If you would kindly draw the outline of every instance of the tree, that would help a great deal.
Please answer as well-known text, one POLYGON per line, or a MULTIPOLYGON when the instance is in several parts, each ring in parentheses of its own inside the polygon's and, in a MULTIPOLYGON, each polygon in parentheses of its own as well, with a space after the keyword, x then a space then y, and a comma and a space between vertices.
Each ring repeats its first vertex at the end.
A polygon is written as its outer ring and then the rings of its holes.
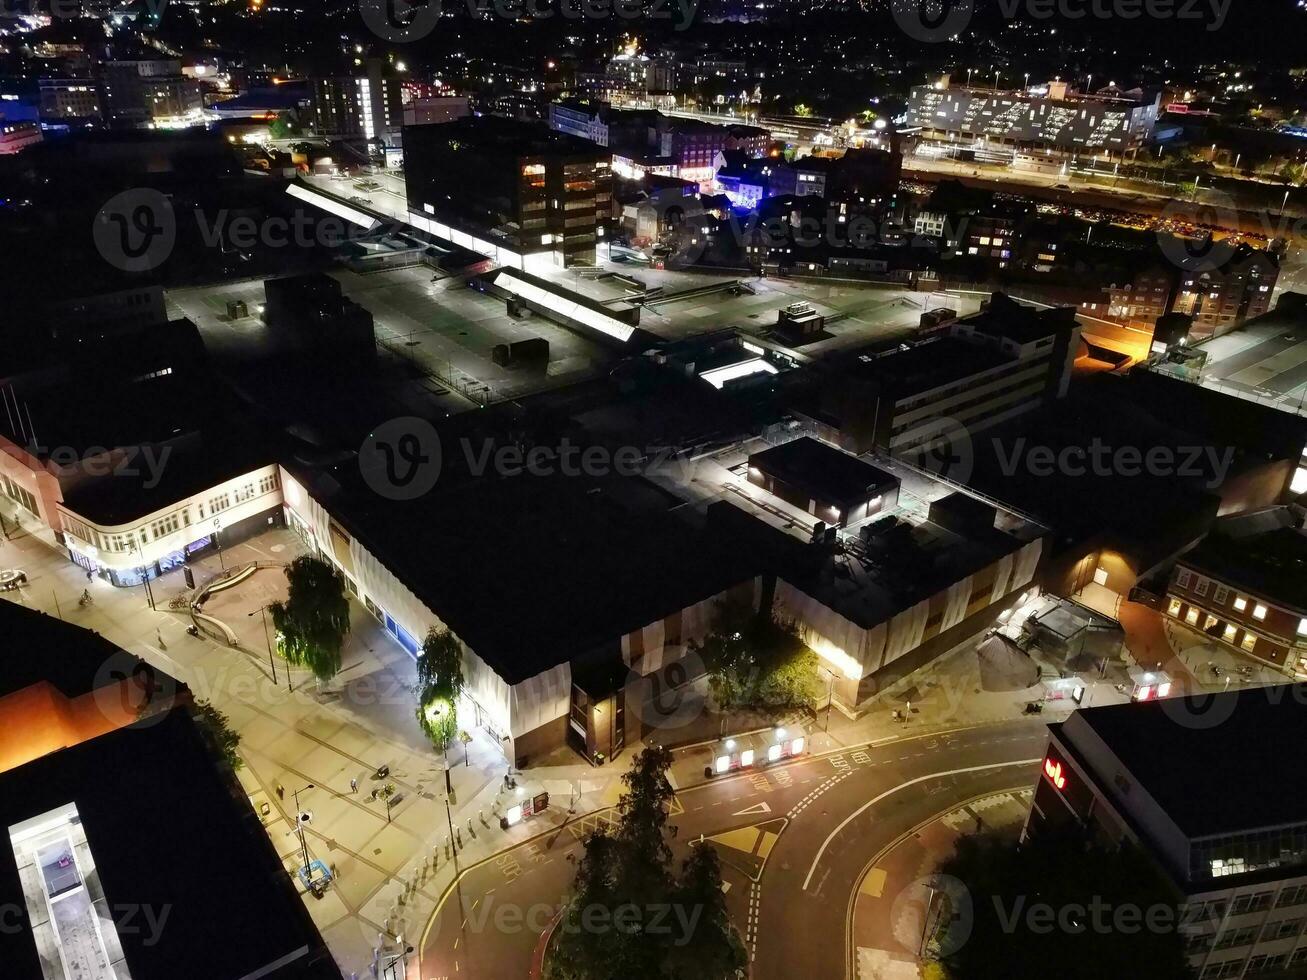
POLYGON ((343 640, 350 629, 349 608, 343 577, 329 564, 313 556, 300 556, 285 569, 290 588, 287 602, 275 602, 269 605, 277 635, 277 647, 289 663, 308 667, 320 681, 328 680, 340 671, 343 640))
POLYGON ((802 641, 795 624, 756 614, 745 604, 728 600, 719 604, 713 630, 700 642, 692 642, 691 646, 704 662, 714 699, 721 709, 750 709, 774 712, 809 707, 822 691, 817 675, 817 655, 802 641))
POLYGON ((276 140, 285 139, 298 133, 298 129, 293 124, 288 114, 280 112, 269 124, 268 128, 270 138, 276 140))
POLYGON ((195 700, 192 707, 193 716, 202 735, 233 770, 240 770, 244 764, 237 750, 242 737, 231 728, 226 715, 206 700, 195 700))
POLYGON ((618 804, 619 818, 614 832, 595 832, 585 842, 585 853, 578 865, 574 898, 565 909, 547 967, 548 980, 615 980, 636 977, 652 980, 728 980, 746 966, 744 947, 730 925, 723 896, 720 864, 711 845, 693 845, 677 876, 666 836, 667 812, 674 794, 666 775, 672 759, 670 750, 650 747, 638 755, 623 778, 625 790, 618 804), (618 911, 636 909, 635 917, 624 919, 618 911), (671 906, 672 915, 655 914, 655 910, 671 906))
MULTIPOLYGON (((1184 898, 1148 855, 1128 843, 1119 846, 1103 843, 1075 824, 1063 829, 1046 829, 1023 843, 990 832, 960 838, 955 854, 941 865, 940 871, 964 883, 970 894, 970 915, 936 905, 931 922, 944 923, 934 936, 944 954, 939 958, 946 976, 955 980, 1009 980, 1014 977, 1057 975, 1068 980, 1136 976, 1159 980, 1181 980, 1188 975, 1179 908, 1184 898)), ((957 888, 940 888, 945 906, 957 888)))
POLYGON ((462 651, 457 639, 448 631, 432 628, 425 638, 422 651, 417 660, 418 697, 417 718, 420 725, 436 747, 444 750, 458 734, 457 703, 464 686, 462 667, 462 651))

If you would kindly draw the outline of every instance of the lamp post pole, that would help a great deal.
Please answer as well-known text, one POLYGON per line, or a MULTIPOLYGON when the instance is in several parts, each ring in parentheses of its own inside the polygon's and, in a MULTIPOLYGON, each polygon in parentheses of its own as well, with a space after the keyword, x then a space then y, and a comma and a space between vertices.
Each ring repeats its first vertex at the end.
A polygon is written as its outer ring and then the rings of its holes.
POLYGON ((293 793, 296 815, 296 822, 301 848, 302 866, 307 876, 309 863, 306 839, 304 833, 302 815, 297 798, 301 792, 306 792, 315 788, 314 784, 309 784, 293 793))
MULTIPOLYGON (((263 630, 265 637, 265 642, 268 652, 271 672, 274 685, 277 683, 277 678, 274 658, 266 618, 266 611, 267 607, 266 604, 255 610, 261 614, 263 630)), ((254 613, 253 611, 247 614, 247 618, 252 617, 254 613)), ((288 686, 290 681, 288 667, 287 671, 288 679, 288 686)))
POLYGON ((215 517, 212 522, 214 530, 213 539, 218 551, 218 555, 220 562, 220 569, 225 572, 225 561, 223 555, 220 537, 221 524, 220 519, 215 517))

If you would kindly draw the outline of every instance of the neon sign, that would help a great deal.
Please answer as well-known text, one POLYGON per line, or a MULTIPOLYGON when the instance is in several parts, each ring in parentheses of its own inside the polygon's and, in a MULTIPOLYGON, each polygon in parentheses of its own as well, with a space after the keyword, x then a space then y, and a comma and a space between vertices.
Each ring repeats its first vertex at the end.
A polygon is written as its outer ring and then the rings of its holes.
POLYGON ((1044 765, 1044 773, 1055 787, 1060 790, 1064 789, 1066 781, 1062 771, 1062 764, 1059 762, 1055 762, 1050 758, 1046 758, 1044 765))

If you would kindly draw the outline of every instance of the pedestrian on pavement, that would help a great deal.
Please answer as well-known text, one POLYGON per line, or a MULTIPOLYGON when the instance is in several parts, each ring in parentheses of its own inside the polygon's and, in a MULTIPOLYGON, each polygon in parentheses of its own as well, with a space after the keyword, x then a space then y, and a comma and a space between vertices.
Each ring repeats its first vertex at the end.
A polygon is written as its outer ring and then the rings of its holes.
POLYGON ((350 790, 351 794, 357 794, 358 783, 357 778, 350 778, 350 790))
POLYGON ((279 800, 284 800, 284 787, 279 783, 275 783, 275 791, 278 796, 279 800))

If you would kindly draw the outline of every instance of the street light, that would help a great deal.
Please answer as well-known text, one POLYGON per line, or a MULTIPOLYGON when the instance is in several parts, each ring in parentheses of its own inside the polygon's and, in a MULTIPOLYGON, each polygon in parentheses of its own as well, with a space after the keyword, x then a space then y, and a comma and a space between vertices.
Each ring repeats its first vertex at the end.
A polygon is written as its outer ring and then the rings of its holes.
POLYGON ((299 794, 314 789, 315 784, 309 784, 300 789, 293 791, 293 795, 295 807, 297 831, 299 836, 301 847, 302 867, 307 878, 311 876, 308 870, 309 862, 306 839, 304 835, 302 813, 299 806, 298 799, 299 794))
POLYGON ((220 563, 220 569, 225 572, 225 562, 223 556, 219 533, 221 529, 221 525, 220 518, 214 517, 212 523, 214 530, 213 539, 218 551, 220 563))
MULTIPOLYGON (((277 682, 275 665, 267 623, 266 614, 267 605, 265 604, 258 609, 247 613, 247 618, 251 617, 257 612, 261 614, 264 635, 267 647, 272 675, 272 679, 275 686, 277 682)), ((288 689, 290 685, 289 664, 287 669, 288 683, 288 689)))

